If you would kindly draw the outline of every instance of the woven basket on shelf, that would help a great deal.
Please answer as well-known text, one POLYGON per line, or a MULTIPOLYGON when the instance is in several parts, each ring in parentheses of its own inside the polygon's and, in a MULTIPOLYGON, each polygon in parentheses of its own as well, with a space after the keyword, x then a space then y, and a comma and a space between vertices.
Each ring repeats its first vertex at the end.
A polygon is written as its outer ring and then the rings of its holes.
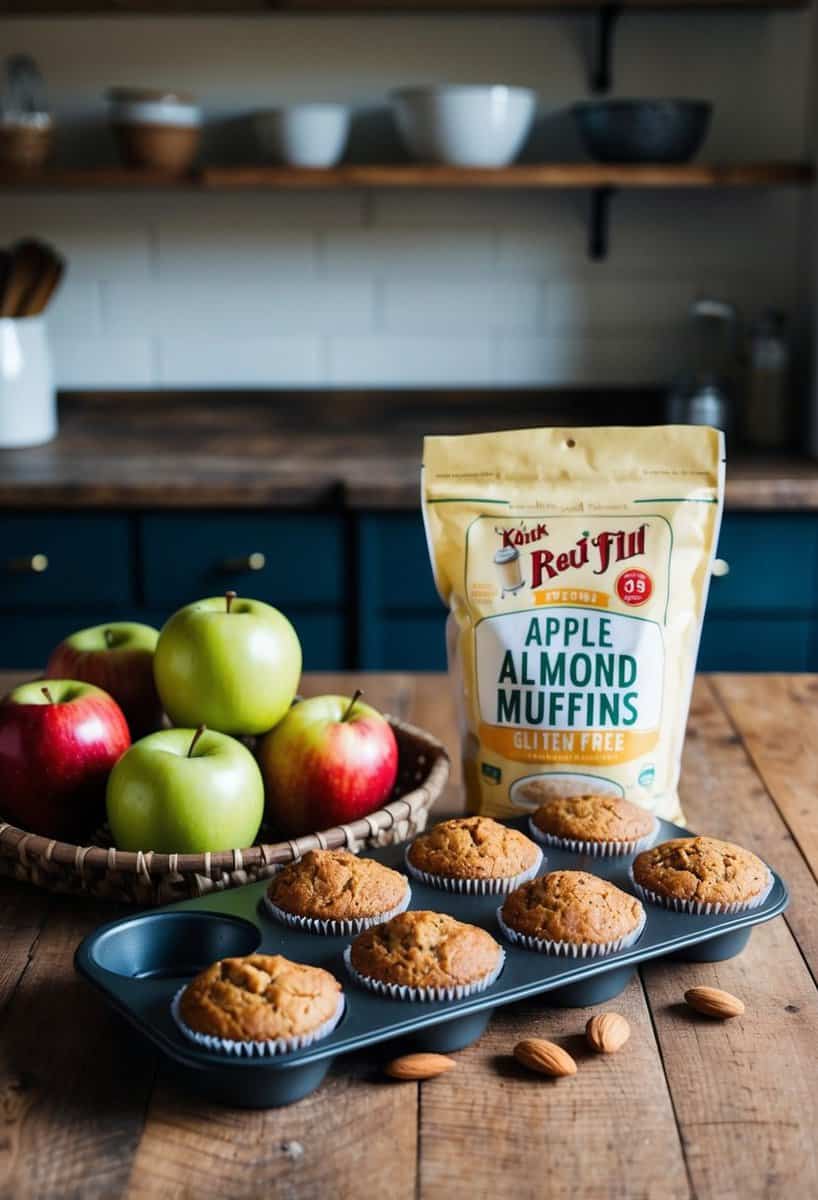
POLYGON ((146 905, 164 904, 246 884, 272 875, 278 865, 295 860, 311 849, 346 847, 355 851, 365 847, 383 846, 407 840, 425 828, 430 808, 445 788, 449 772, 449 758, 443 745, 429 733, 389 716, 399 749, 399 769, 392 801, 363 819, 288 841, 256 844, 250 848, 200 854, 167 854, 119 851, 101 844, 78 846, 36 835, 0 821, 0 875, 23 880, 54 892, 91 894, 116 901, 146 905))

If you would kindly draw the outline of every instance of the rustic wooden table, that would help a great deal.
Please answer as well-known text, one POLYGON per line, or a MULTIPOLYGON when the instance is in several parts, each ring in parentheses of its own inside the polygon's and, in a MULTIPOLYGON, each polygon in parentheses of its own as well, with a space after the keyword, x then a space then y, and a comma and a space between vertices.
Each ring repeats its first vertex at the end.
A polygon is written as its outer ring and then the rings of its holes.
MULTIPOLYGON (((757 929, 742 957, 721 964, 650 964, 619 998, 604 1006, 626 1015, 633 1033, 625 1049, 613 1057, 591 1056, 583 1045, 584 1010, 552 1010, 535 1001, 499 1011, 481 1041, 457 1055, 457 1069, 423 1085, 385 1081, 377 1052, 344 1058, 318 1092, 291 1108, 258 1112, 217 1108, 175 1088, 151 1050, 137 1042, 72 970, 72 953, 80 938, 119 910, 97 901, 68 900, 9 882, 0 883, 0 1197, 246 1197, 343 1198, 572 1197, 733 1198, 818 1196, 818 795, 818 676, 716 676, 697 680, 683 770, 683 799, 691 827, 746 843, 769 859, 789 883, 793 904, 787 916, 757 929), (556 1039, 578 1057, 578 1076, 557 1082, 526 1074, 511 1058, 511 1048, 524 1035, 556 1039), (723 1025, 694 1015, 679 1001, 694 983, 725 987, 746 1001, 746 1016, 723 1025)), ((447 683, 439 676, 383 675, 363 681, 371 703, 434 730, 453 749, 456 741, 447 683)), ((351 679, 313 675, 304 691, 350 690, 351 679)), ((443 809, 461 805, 457 768, 443 809)), ((17 679, 7 672, 0 680, 3 690, 17 679)))

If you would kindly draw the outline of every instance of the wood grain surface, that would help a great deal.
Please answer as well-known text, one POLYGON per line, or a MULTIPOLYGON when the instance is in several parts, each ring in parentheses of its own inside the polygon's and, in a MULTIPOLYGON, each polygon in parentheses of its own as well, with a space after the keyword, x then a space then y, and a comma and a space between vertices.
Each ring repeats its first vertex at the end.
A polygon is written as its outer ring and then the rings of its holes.
MULTIPOLYGON (((719 964, 648 964, 621 996, 601 1008, 622 1013, 633 1027, 629 1043, 613 1057, 591 1054, 582 1036, 588 1010, 556 1010, 534 1000, 498 1011, 481 1041, 456 1055, 456 1070, 426 1083, 395 1083, 382 1075, 386 1049, 339 1059, 323 1088, 292 1108, 255 1112, 220 1108, 178 1089, 155 1059, 72 973, 71 952, 84 933, 118 912, 109 905, 46 896, 31 888, 4 882, 0 892, 0 1197, 87 1197, 170 1198, 251 1197, 454 1200, 489 1197, 689 1200, 810 1197, 818 1195, 818 1080, 814 1065, 818 1034, 818 919, 816 783, 818 779, 818 677, 718 676, 697 680, 685 754, 681 795, 690 825, 758 848, 786 878, 794 898, 787 916, 755 930, 744 955, 719 964), (574 1078, 555 1081, 525 1073, 510 1053, 523 1036, 553 1039, 574 1054, 580 1070, 574 1078), (681 1002, 686 988, 699 984, 722 987, 744 998, 746 1015, 726 1024, 696 1015, 681 1002)), ((433 729, 454 751, 456 739, 448 686, 441 676, 371 675, 364 682, 371 703, 433 729)), ((348 690, 350 677, 309 676, 304 692, 348 690)), ((456 768, 440 814, 462 810, 459 772, 456 768)), ((21 678, 0 673, 2 691, 21 678)))
MULTIPOLYGON (((400 391, 349 390, 290 392, 125 392, 69 394, 61 398, 59 437, 45 447, 0 451, 0 505, 9 509, 146 508, 285 508, 418 509, 422 436, 550 425, 649 424, 662 420, 662 392, 657 389, 495 389, 400 391)), ((744 458, 732 454, 726 495, 729 509, 818 509, 818 462, 792 455, 744 458)))
POLYGON ((763 162, 753 163, 648 165, 580 163, 516 164, 500 168, 460 167, 411 163, 351 164, 328 168, 307 168, 253 164, 212 166, 182 174, 153 169, 112 166, 47 168, 40 170, 0 169, 0 187, 24 190, 140 190, 161 189, 234 190, 324 190, 386 188, 463 189, 582 189, 600 187, 669 189, 800 186, 811 184, 814 172, 810 164, 803 162, 763 162))

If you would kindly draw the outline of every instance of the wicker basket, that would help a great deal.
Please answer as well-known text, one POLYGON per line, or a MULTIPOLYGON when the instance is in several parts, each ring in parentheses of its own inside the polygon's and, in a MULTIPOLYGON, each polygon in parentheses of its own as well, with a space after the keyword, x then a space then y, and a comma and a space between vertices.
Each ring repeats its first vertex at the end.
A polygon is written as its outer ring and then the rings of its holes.
POLYGON ((54 892, 91 894, 115 901, 148 905, 164 904, 246 884, 272 875, 279 865, 297 859, 310 849, 346 847, 356 852, 363 847, 383 846, 407 840, 424 830, 430 808, 443 791, 449 775, 449 759, 443 744, 423 730, 389 717, 399 747, 399 770, 393 799, 381 809, 355 822, 289 841, 262 843, 240 850, 199 854, 167 854, 119 851, 105 846, 102 834, 93 845, 78 846, 49 839, 0 822, 0 875, 23 880, 54 892))

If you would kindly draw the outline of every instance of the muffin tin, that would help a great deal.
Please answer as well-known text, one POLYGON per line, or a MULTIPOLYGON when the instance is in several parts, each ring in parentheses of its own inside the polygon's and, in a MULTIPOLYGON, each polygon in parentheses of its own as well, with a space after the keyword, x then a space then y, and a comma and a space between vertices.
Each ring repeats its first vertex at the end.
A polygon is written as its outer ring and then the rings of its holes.
MULTIPOLYGON (((697 917, 647 905, 646 928, 635 946, 600 959, 562 958, 518 949, 502 941, 495 914, 503 897, 464 895, 434 889, 413 880, 411 908, 436 910, 488 929, 506 949, 506 966, 488 990, 450 1003, 414 1003, 381 998, 356 986, 344 970, 343 953, 351 938, 310 935, 275 922, 264 907, 265 881, 110 922, 87 937, 76 951, 75 964, 78 972, 101 990, 109 1004, 165 1054, 184 1083, 212 1099, 242 1107, 274 1107, 295 1102, 319 1086, 336 1056, 378 1043, 401 1040, 395 1052, 410 1048, 444 1052, 459 1050, 481 1036, 495 1007, 540 994, 545 1005, 586 1006, 603 1002, 622 992, 640 962, 666 956, 692 961, 719 961, 738 954, 748 941, 752 927, 779 915, 788 905, 788 892, 775 873, 773 887, 762 905, 743 913, 697 917), (199 970, 219 958, 258 951, 325 967, 343 983, 347 1002, 344 1017, 331 1035, 302 1050, 270 1059, 236 1058, 200 1050, 182 1035, 173 1022, 169 1008, 174 993, 199 970)), ((628 871, 631 855, 601 860, 546 847, 541 873, 557 869, 586 869, 629 891, 628 871)), ((373 851, 372 857, 402 870, 402 847, 373 851)), ((693 836, 692 832, 662 821, 657 840, 693 836)), ((525 818, 508 823, 526 832, 525 818)))

